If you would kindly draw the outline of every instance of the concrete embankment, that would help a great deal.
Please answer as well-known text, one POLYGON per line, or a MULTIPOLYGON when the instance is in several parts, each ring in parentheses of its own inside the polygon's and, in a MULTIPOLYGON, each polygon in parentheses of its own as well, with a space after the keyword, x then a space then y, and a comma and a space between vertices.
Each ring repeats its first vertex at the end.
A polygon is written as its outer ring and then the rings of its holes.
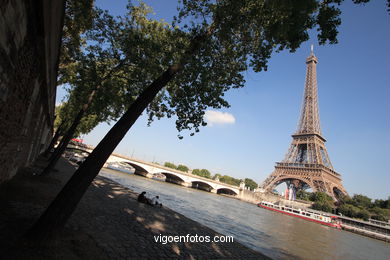
POLYGON ((388 235, 383 234, 360 228, 348 225, 342 224, 342 229, 348 231, 359 234, 365 236, 380 240, 387 242, 390 242, 390 236, 388 235))
POLYGON ((345 230, 365 236, 373 238, 387 242, 390 242, 390 227, 387 223, 383 222, 384 223, 374 223, 361 220, 347 217, 343 216, 338 216, 338 217, 341 221, 342 229, 345 230))
POLYGON ((270 259, 262 254, 246 247, 236 241, 227 243, 206 243, 176 242, 168 243, 155 242, 156 236, 186 236, 187 234, 213 238, 221 235, 213 230, 198 223, 168 208, 157 208, 138 203, 136 199, 137 194, 110 180, 102 177, 97 177, 84 196, 68 223, 64 231, 55 242, 39 247, 19 243, 21 237, 36 220, 53 199, 74 171, 73 167, 62 159, 57 166, 58 171, 54 172, 49 177, 39 177, 32 173, 38 173, 41 167, 30 168, 20 172, 10 181, 0 186, 0 245, 1 259, 220 259, 224 258, 237 259, 270 259))

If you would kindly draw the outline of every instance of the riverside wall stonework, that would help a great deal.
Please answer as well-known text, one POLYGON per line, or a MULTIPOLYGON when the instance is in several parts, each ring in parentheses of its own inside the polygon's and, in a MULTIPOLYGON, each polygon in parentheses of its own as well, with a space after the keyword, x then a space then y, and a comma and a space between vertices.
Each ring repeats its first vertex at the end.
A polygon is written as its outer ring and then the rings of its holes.
POLYGON ((51 137, 54 119, 56 83, 60 42, 62 31, 64 8, 64 0, 57 1, 43 0, 2 0, 0 6, 0 166, 0 183, 11 178, 20 167, 30 164, 43 151, 51 137))

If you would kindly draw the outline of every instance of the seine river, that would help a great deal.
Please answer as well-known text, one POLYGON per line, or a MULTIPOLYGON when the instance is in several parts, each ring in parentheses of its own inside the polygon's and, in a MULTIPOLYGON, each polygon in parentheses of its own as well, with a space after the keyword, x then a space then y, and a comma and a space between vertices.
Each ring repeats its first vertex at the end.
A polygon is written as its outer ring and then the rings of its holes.
POLYGON ((131 189, 136 192, 147 191, 149 196, 159 195, 162 203, 166 206, 188 217, 225 235, 232 235, 235 240, 253 249, 261 252, 275 259, 371 259, 390 259, 390 244, 348 232, 335 229, 260 208, 255 205, 247 203, 234 199, 172 184, 153 180, 142 177, 104 169, 99 173, 131 189))

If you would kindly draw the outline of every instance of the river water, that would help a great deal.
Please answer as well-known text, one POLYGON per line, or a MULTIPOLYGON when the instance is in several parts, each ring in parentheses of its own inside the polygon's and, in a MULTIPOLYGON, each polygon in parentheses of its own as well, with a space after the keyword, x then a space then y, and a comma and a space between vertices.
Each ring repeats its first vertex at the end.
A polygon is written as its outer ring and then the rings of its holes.
POLYGON ((390 244, 377 240, 303 220, 260 208, 255 205, 243 202, 235 199, 181 186, 149 179, 139 176, 104 169, 99 174, 107 177, 131 189, 136 192, 147 191, 149 196, 159 195, 162 203, 173 210, 179 212, 187 217, 213 229, 221 234, 233 236, 235 240, 274 259, 369 259, 390 260, 390 244))

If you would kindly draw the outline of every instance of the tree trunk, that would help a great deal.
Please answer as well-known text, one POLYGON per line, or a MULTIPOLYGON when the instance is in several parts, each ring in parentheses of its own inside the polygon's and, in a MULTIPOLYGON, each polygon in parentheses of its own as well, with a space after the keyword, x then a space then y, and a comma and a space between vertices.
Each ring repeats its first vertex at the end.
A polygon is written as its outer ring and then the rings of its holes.
POLYGON ((73 136, 77 127, 81 120, 83 116, 85 111, 81 109, 74 120, 71 126, 67 132, 63 137, 61 142, 54 152, 53 153, 50 159, 49 163, 40 175, 44 176, 48 175, 55 166, 58 161, 65 150, 69 142, 73 136))
POLYGON ((55 144, 58 140, 62 131, 62 127, 64 126, 64 121, 62 121, 58 128, 57 129, 57 130, 48 147, 44 153, 44 157, 48 157, 54 147, 55 144))
POLYGON ((59 145, 52 155, 50 159, 50 161, 46 168, 44 169, 40 175, 43 176, 48 175, 52 170, 55 166, 58 161, 65 150, 70 141, 74 134, 80 122, 86 111, 92 102, 94 96, 98 88, 98 86, 96 89, 92 91, 88 98, 88 100, 86 104, 84 104, 82 108, 77 115, 72 124, 65 135, 63 137, 60 144, 59 145))
POLYGON ((129 108, 121 118, 111 129, 88 157, 81 165, 54 200, 35 224, 27 233, 27 237, 42 240, 48 239, 64 227, 68 219, 73 212, 81 198, 108 158, 125 135, 147 106, 155 97, 158 93, 175 75, 181 69, 177 66, 170 66, 163 74, 144 90, 136 100, 129 108))
MULTIPOLYGON (((51 161, 57 156, 58 152, 63 145, 65 141, 65 137, 67 133, 70 129, 70 127, 66 132, 62 137, 57 146, 54 150, 49 158, 49 161, 51 161)), ((74 121, 73 121, 71 126, 73 125, 74 121)))

